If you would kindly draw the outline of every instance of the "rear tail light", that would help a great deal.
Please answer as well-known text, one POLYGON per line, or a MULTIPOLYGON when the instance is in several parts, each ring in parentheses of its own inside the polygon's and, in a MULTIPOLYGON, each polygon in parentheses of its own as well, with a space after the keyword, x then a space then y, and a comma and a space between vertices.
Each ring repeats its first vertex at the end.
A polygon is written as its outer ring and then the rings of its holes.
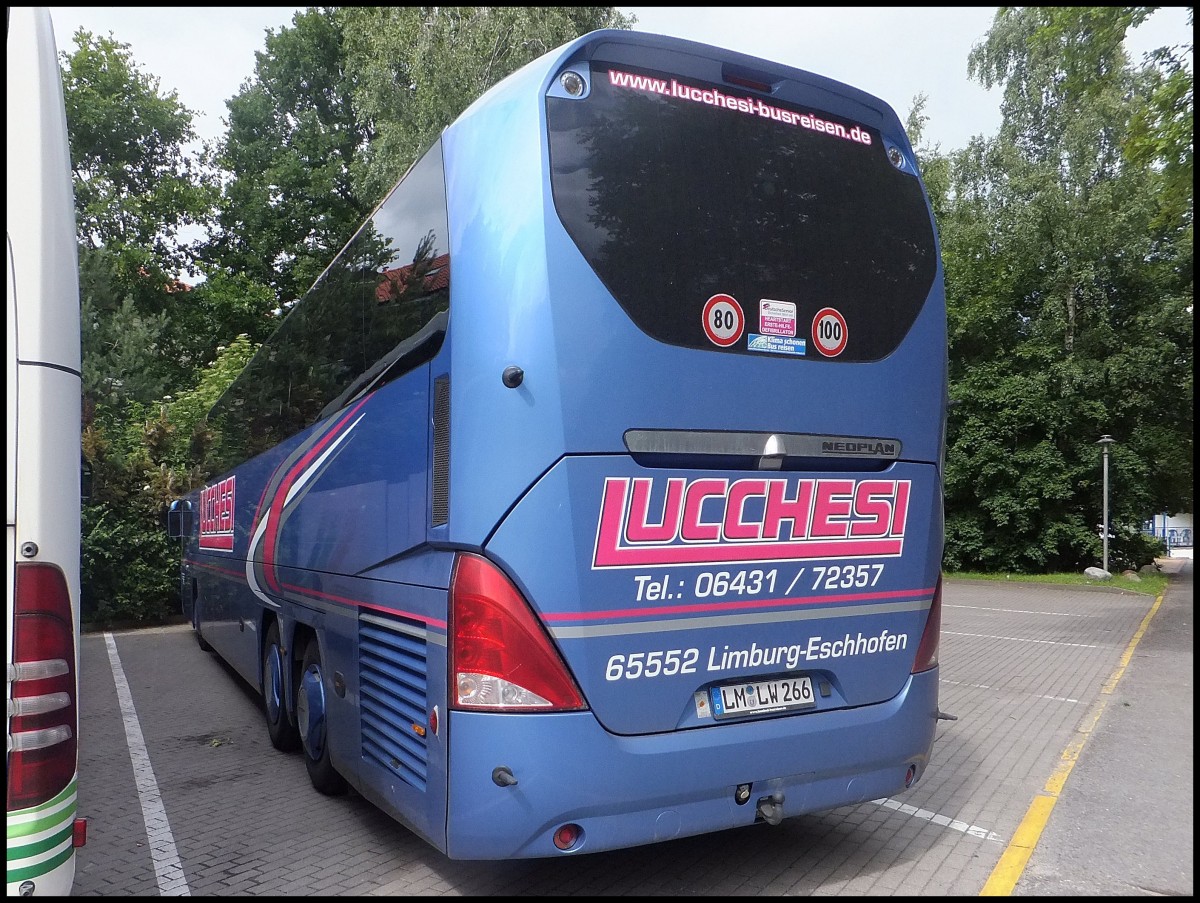
POLYGON ((454 708, 462 710, 520 712, 572 711, 586 709, 582 695, 550 639, 517 588, 494 564, 479 555, 461 554, 456 558, 450 593, 450 675, 454 708))
POLYGON ((940 640, 940 629, 942 605, 942 577, 939 573, 934 595, 929 611, 924 631, 917 652, 914 664, 912 668, 912 673, 917 673, 931 669, 937 666, 940 640))
POLYGON ((12 661, 7 671, 9 734, 8 785, 7 805, 10 812, 47 803, 69 785, 77 770, 76 646, 73 609, 65 576, 60 569, 45 563, 16 563, 15 576, 12 661))

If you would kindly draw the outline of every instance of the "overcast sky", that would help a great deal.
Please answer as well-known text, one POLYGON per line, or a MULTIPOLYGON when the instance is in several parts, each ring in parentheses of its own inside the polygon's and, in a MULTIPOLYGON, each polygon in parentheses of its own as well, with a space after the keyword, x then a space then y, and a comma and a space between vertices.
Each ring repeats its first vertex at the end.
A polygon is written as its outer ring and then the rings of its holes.
MULTIPOLYGON (((926 94, 927 141, 946 151, 963 148, 974 135, 992 136, 1000 124, 999 91, 987 91, 967 78, 967 57, 973 46, 982 40, 993 19, 995 7, 618 7, 638 17, 635 28, 715 44, 841 80, 886 100, 904 121, 916 95, 926 94)), ((264 47, 265 30, 290 26, 295 7, 50 7, 60 51, 73 49, 72 34, 80 28, 129 44, 134 59, 144 72, 159 78, 162 92, 177 91, 180 102, 197 113, 195 125, 201 139, 211 140, 224 134, 225 103, 254 72, 254 52, 264 47)), ((1145 51, 1162 45, 1191 42, 1185 6, 1162 9, 1132 35, 1129 50, 1137 62, 1145 51)))

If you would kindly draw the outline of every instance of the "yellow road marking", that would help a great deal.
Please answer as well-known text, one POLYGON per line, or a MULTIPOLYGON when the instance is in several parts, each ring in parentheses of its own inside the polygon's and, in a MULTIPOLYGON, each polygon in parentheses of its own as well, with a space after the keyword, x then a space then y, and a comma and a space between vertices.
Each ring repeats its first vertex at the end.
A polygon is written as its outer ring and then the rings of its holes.
POLYGON ((1101 688, 1101 697, 1077 730, 1079 735, 1064 750, 1057 766, 1041 792, 1032 802, 1013 837, 981 891, 979 896, 1010 896, 1022 874, 1037 844, 1069 775, 1080 755, 1086 741, 1098 722, 1117 684, 1127 668, 1133 653, 1162 602, 1165 593, 1160 593, 1125 650, 1116 669, 1101 688))

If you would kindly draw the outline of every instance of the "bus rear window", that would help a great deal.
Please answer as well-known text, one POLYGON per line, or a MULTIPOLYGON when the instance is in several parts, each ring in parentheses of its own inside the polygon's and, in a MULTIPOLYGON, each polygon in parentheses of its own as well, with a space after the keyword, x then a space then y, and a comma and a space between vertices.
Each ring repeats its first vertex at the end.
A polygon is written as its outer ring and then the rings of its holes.
POLYGON ((912 325, 934 283, 937 266, 936 240, 923 190, 914 172, 893 166, 880 133, 859 124, 740 88, 624 67, 609 69, 593 60, 590 88, 581 98, 550 96, 547 105, 553 198, 560 221, 596 274, 639 328, 662 342, 693 348, 841 361, 876 361, 894 350, 912 325), (730 307, 742 313, 742 324, 730 315, 730 307), (725 295, 735 304, 711 303, 725 295))

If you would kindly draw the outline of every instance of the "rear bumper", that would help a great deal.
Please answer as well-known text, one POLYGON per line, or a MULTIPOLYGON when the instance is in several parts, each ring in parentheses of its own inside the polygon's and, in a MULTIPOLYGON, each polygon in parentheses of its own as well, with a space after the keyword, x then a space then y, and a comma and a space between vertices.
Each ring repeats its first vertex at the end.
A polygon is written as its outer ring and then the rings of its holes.
POLYGON ((627 738, 607 733, 590 713, 524 716, 453 712, 449 724, 450 797, 448 801, 447 854, 454 859, 531 858, 601 851, 650 843, 753 824, 758 799, 781 793, 784 818, 885 797, 902 791, 911 765, 918 781, 929 762, 938 712, 938 668, 912 677, 900 695, 880 705, 627 738), (553 832, 566 822, 583 828, 582 841, 565 854, 553 845, 553 832), (497 766, 507 766, 518 780, 515 786, 499 787, 490 777, 497 766), (733 800, 736 786, 752 783, 749 801, 741 806, 733 800))

